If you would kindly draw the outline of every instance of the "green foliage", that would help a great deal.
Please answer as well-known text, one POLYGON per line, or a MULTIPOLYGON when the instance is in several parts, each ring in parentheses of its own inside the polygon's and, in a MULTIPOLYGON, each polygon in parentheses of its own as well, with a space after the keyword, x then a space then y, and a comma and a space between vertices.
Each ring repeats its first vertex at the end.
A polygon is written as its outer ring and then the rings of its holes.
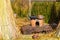
MULTIPOLYGON (((47 24, 50 19, 51 15, 52 10, 51 12, 51 10, 53 3, 55 3, 56 9, 56 13, 57 11, 56 15, 58 15, 58 11, 60 7, 60 2, 34 2, 34 4, 32 1, 33 6, 32 4, 31 15, 35 14, 34 15, 38 16, 39 14, 44 15, 45 19, 45 21, 47 24)), ((16 1, 12 2, 12 7, 14 11, 15 14, 16 12, 19 17, 27 17, 28 13, 29 13, 28 2, 25 0, 23 0, 23 3, 22 0, 14 0, 16 1)))
POLYGON ((15 14, 16 12, 18 16, 21 17, 26 17, 28 12, 28 8, 27 4, 28 4, 26 0, 14 0, 12 3, 12 7, 14 11, 15 14))
POLYGON ((50 15, 51 5, 52 7, 53 2, 35 2, 32 8, 32 12, 31 13, 37 16, 37 15, 41 14, 39 15, 44 15, 45 17, 45 22, 47 23, 49 21, 50 15))

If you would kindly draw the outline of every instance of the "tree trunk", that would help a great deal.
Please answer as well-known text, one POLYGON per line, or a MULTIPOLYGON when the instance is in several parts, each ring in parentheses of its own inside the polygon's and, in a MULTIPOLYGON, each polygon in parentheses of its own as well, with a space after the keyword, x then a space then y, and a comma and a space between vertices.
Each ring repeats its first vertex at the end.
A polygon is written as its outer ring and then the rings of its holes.
POLYGON ((15 18, 14 20, 13 12, 11 6, 10 0, 0 0, 0 33, 2 36, 3 40, 15 40, 13 39, 17 38, 18 35, 19 37, 18 33, 15 23, 15 18))
POLYGON ((60 37, 60 20, 59 23, 57 27, 56 34, 57 37, 60 37))

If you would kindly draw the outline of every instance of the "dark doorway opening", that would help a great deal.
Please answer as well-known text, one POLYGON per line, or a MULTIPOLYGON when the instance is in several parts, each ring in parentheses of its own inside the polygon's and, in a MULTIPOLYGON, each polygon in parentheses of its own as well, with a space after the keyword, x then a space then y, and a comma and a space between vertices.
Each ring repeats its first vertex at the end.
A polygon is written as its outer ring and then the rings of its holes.
POLYGON ((39 22, 37 20, 36 25, 37 26, 39 26, 39 22))

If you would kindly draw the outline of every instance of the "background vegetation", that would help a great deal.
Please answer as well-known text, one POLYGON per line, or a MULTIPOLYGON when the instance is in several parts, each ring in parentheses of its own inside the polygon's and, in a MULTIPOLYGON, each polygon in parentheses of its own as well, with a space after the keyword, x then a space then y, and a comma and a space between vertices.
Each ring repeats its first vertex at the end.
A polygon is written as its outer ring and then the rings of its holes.
MULTIPOLYGON (((31 5, 32 6, 32 9, 31 9, 31 15, 33 15, 33 14, 37 16, 38 15, 40 14, 45 16, 45 21, 47 23, 50 21, 51 18, 50 17, 51 17, 51 14, 55 15, 53 13, 57 14, 56 16, 54 16, 56 18, 57 15, 58 15, 58 11, 60 6, 60 2, 32 2, 33 5, 31 5), (55 8, 53 10, 52 7, 54 5, 55 8), (54 12, 53 11, 54 11, 54 12), (52 13, 53 12, 53 13, 52 13)), ((29 13, 29 3, 28 0, 16 0, 12 2, 12 8, 13 8, 15 14, 16 13, 18 17, 26 17, 27 18, 28 17, 28 13, 29 13)), ((54 18, 52 18, 53 20, 54 18)))

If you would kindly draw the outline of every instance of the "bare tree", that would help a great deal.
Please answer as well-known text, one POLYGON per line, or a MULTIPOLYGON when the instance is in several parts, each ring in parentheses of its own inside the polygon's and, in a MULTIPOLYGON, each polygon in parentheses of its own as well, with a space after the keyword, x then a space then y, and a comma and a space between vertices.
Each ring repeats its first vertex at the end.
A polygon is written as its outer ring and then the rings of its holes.
POLYGON ((57 27, 57 29, 55 33, 56 37, 60 37, 60 21, 57 27))
POLYGON ((60 37, 60 9, 59 7, 58 16, 58 21, 59 21, 56 32, 56 36, 59 37, 60 37))
POLYGON ((10 0, 0 0, 0 33, 3 39, 4 40, 15 40, 18 36, 19 38, 19 34, 17 28, 16 29, 15 19, 13 15, 13 12, 11 6, 10 0))

